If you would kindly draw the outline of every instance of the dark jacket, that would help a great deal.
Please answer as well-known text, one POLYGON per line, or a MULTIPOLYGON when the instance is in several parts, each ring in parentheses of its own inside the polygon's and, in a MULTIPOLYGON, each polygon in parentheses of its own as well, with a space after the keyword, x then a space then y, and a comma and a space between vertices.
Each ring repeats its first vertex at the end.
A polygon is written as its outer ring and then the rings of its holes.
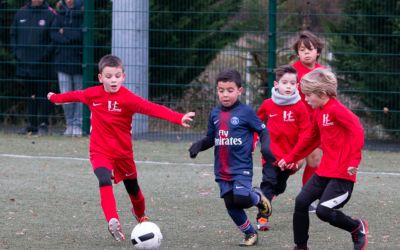
POLYGON ((17 62, 16 76, 43 78, 48 78, 52 72, 51 62, 52 62, 53 49, 50 36, 52 24, 56 16, 56 13, 45 0, 42 5, 33 7, 30 2, 19 10, 16 13, 10 30, 11 42, 11 48, 17 62))
POLYGON ((63 0, 58 15, 53 23, 53 30, 51 34, 51 37, 56 48, 55 55, 55 69, 57 72, 61 72, 69 74, 82 74, 82 62, 83 48, 82 50, 83 36, 82 28, 83 22, 83 15, 82 6, 80 5, 80 1, 75 1, 75 6, 71 9, 67 7, 64 0, 63 0), (63 33, 59 33, 61 28, 63 29, 63 33))

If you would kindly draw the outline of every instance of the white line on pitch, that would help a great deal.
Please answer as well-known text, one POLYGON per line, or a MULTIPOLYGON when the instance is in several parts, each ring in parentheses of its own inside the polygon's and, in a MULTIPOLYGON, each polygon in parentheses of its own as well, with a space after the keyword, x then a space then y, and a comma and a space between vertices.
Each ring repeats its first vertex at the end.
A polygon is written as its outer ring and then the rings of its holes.
MULTIPOLYGON (((28 159, 42 159, 63 160, 72 160, 83 161, 87 161, 90 159, 86 158, 73 157, 53 156, 33 156, 27 155, 5 154, 0 154, 1 157, 15 158, 28 159)), ((135 160, 136 163, 143 164, 148 164, 169 165, 175 165, 196 166, 205 166, 209 167, 214 165, 213 164, 209 164, 189 163, 179 163, 165 162, 149 161, 145 161, 135 160)), ((357 173, 361 174, 372 175, 383 175, 396 176, 400 176, 400 173, 392 172, 374 172, 360 171, 357 173)))

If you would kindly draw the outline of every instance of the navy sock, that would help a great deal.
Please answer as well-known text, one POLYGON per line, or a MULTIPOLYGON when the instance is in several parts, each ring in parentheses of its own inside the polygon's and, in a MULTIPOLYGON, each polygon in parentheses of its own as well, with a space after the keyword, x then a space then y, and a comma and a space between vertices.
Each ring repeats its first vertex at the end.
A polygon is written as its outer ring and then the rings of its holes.
POLYGON ((251 224, 244 210, 242 209, 228 209, 228 213, 234 222, 241 231, 246 234, 251 234, 256 233, 255 229, 254 228, 251 224))

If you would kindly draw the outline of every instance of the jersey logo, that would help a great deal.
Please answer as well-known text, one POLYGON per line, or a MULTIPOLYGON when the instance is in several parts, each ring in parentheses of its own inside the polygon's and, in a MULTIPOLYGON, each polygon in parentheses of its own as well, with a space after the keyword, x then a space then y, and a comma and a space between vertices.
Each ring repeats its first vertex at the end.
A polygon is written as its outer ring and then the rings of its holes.
POLYGON ((283 114, 283 120, 286 122, 294 122, 295 120, 293 114, 293 112, 291 111, 284 111, 283 114))
POLYGON ((109 100, 108 103, 108 111, 113 112, 122 112, 121 108, 118 107, 118 103, 117 101, 113 101, 109 100))
POLYGON ((216 124, 220 121, 218 120, 216 120, 212 123, 216 124))
POLYGON ((325 126, 331 126, 335 124, 330 120, 329 115, 330 114, 323 114, 322 119, 322 125, 325 126))
POLYGON ((235 116, 230 119, 230 123, 233 125, 238 125, 239 123, 239 118, 235 116))
POLYGON ((40 19, 42 20, 39 20, 38 25, 41 26, 45 26, 46 25, 46 21, 44 19, 40 19))
POLYGON ((22 19, 18 21, 21 23, 24 23, 28 20, 26 19, 22 19))
POLYGON ((94 107, 102 105, 102 103, 93 103, 93 105, 94 107))
POLYGON ((279 114, 269 114, 270 119, 271 118, 277 116, 279 114))

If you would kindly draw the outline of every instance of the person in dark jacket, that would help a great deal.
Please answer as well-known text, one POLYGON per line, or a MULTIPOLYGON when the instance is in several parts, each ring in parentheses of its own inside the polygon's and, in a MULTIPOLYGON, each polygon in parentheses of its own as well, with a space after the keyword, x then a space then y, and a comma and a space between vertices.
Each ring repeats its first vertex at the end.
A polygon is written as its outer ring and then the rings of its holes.
MULTIPOLYGON (((58 5, 58 15, 53 23, 53 30, 51 34, 51 37, 56 48, 55 55, 55 67, 58 77, 60 92, 63 93, 82 89, 83 85, 82 76, 82 50, 83 34, 82 30, 83 18, 83 8, 81 0, 61 0, 58 5)), ((81 103, 71 103, 63 105, 65 119, 66 121, 66 129, 64 133, 65 136, 82 136, 82 110, 83 108, 81 103)))
POLYGON ((52 61, 53 49, 50 35, 52 24, 56 16, 56 13, 45 0, 30 0, 27 4, 17 11, 10 29, 11 45, 12 52, 16 60, 16 77, 20 79, 23 83, 24 89, 23 93, 29 100, 27 104, 28 108, 28 125, 18 133, 47 133, 49 106, 46 97, 51 79, 52 69, 52 61))

